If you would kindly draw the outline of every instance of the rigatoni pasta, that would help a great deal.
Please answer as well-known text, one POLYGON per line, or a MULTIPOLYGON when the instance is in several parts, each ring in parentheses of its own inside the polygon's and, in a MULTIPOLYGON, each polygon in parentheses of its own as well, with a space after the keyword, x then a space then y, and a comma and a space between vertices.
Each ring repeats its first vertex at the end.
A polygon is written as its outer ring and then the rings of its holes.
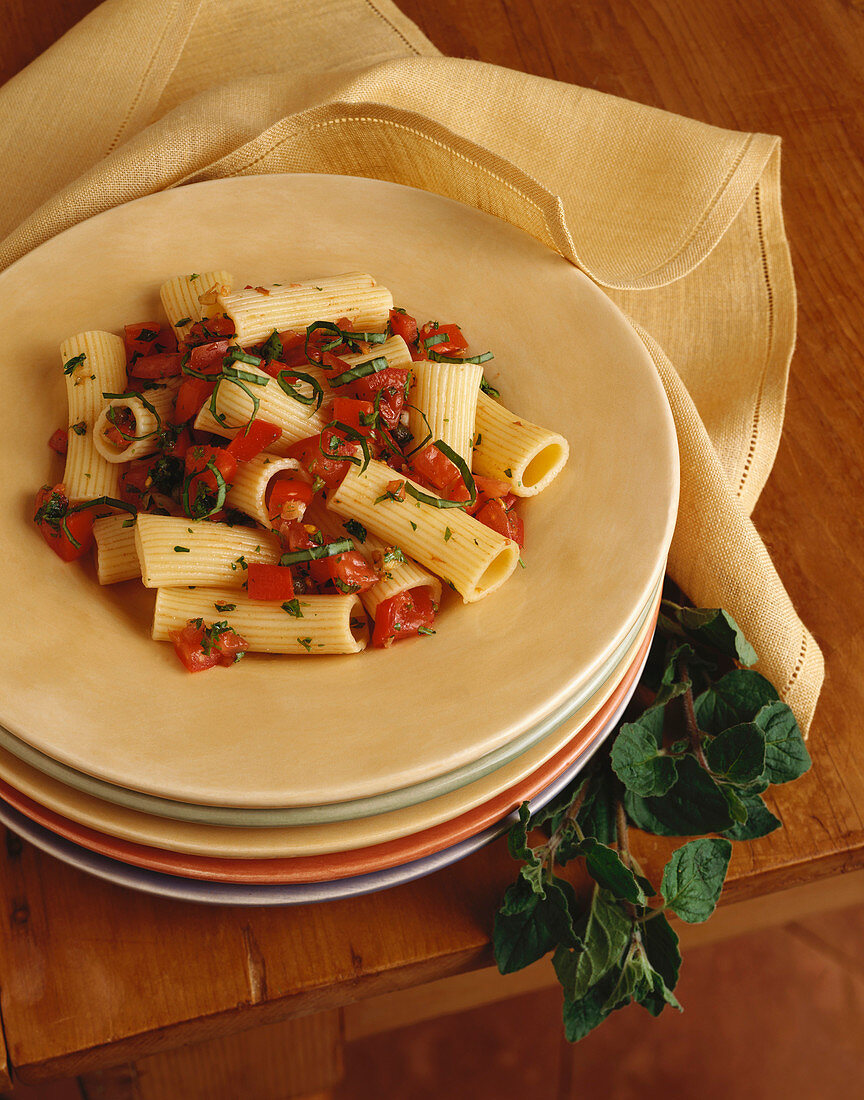
POLYGON ((359 652, 369 643, 381 648, 432 629, 448 586, 470 604, 498 592, 519 564, 525 531, 515 501, 543 490, 563 467, 569 450, 564 436, 526 421, 490 398, 482 369, 492 352, 471 355, 459 325, 430 322, 421 328, 370 275, 354 273, 232 291, 233 277, 226 270, 176 276, 160 292, 178 347, 161 320, 126 325, 123 340, 111 333, 85 332, 62 345, 72 427, 51 437, 54 449, 68 448, 65 481, 39 490, 35 518, 45 540, 66 561, 82 556, 95 540, 100 584, 138 578, 157 594, 152 636, 169 640, 190 671, 235 663, 247 650, 299 655, 359 652))
POLYGON ((104 495, 116 496, 120 471, 97 451, 94 441, 95 425, 106 403, 103 392, 118 392, 124 388, 126 380, 126 359, 123 341, 116 334, 100 331, 89 331, 71 337, 62 344, 60 351, 65 376, 69 413, 69 437, 63 482, 70 500, 91 500, 104 495))
POLYGON ((306 596, 298 599, 290 612, 281 606, 253 600, 231 588, 211 588, 160 588, 157 594, 152 633, 154 640, 168 640, 172 631, 182 628, 189 620, 221 620, 248 642, 249 649, 254 652, 318 656, 361 652, 368 642, 368 626, 360 600, 356 595, 306 596))

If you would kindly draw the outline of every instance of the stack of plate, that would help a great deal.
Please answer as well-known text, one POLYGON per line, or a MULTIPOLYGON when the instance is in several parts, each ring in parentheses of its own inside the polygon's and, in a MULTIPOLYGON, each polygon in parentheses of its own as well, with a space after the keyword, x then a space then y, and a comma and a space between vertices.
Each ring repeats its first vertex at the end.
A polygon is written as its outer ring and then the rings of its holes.
POLYGON ((677 448, 666 398, 643 344, 604 294, 562 258, 504 222, 440 197, 391 184, 343 177, 271 176, 219 181, 167 192, 117 208, 56 237, 0 276, 1 373, 10 410, 0 493, 5 628, 0 646, 0 819, 61 858, 109 879, 157 893, 212 902, 284 904, 352 895, 411 880, 460 858, 504 831, 522 800, 537 808, 567 785, 614 726, 635 685, 650 642, 677 502, 677 448), (448 594, 432 636, 349 657, 251 657, 232 668, 188 676, 167 647, 148 640, 153 595, 134 583, 100 588, 89 565, 65 566, 44 547, 28 517, 29 501, 50 473, 45 441, 66 416, 56 348, 69 333, 158 317, 156 287, 177 271, 229 268, 254 285, 360 267, 372 271, 412 313, 462 323, 473 343, 496 352, 487 374, 502 388, 508 406, 569 438, 571 461, 549 490, 525 502, 526 566, 493 596, 467 608, 448 594))

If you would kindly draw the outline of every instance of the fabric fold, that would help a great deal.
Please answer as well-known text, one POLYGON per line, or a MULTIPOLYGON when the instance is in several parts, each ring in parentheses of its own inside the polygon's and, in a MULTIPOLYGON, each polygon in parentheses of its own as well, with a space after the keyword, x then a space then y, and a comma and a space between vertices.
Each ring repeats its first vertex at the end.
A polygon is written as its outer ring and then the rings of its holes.
POLYGON ((795 325, 794 286, 780 203, 780 151, 777 137, 724 130, 606 94, 477 62, 444 57, 389 0, 108 0, 0 92, 0 149, 19 164, 0 218, 0 269, 64 229, 103 210, 163 189, 229 176, 275 172, 335 173, 384 179, 440 193, 509 221, 581 267, 630 316, 658 367, 674 411, 682 459, 682 511, 669 564, 673 577, 695 602, 725 605, 752 635, 764 668, 808 728, 822 680, 821 654, 796 614, 748 517, 767 478, 779 444, 795 325), (87 95, 81 93, 80 72, 87 72, 87 95))

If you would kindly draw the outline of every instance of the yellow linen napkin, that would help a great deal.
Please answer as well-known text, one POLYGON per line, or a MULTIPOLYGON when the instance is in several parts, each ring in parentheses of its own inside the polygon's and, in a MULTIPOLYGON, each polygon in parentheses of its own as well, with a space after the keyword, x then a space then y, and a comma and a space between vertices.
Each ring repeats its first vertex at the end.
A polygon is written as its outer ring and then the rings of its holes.
POLYGON ((735 616, 761 656, 759 666, 808 729, 824 675, 822 653, 798 617, 749 517, 773 463, 782 426, 787 376, 795 329, 795 294, 780 205, 779 138, 722 130, 597 92, 470 61, 446 58, 387 0, 108 0, 0 91, 0 156, 17 170, 7 176, 0 225, 0 268, 64 229, 109 207, 173 186, 221 177, 278 172, 325 172, 380 178, 438 192, 508 220, 555 249, 591 276, 628 313, 658 368, 676 420, 682 464, 681 509, 669 560, 669 572, 698 606, 724 606, 735 616))

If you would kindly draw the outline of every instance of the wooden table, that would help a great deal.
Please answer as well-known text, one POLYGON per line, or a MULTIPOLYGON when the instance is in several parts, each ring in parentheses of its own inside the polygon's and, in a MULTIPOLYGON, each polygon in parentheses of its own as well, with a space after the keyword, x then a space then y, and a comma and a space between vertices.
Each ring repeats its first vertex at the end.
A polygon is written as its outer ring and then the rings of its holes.
MULTIPOLYGON (((785 432, 772 476, 754 515, 797 606, 825 650, 829 675, 810 738, 815 767, 804 779, 768 797, 786 828, 761 841, 736 848, 723 906, 702 936, 791 917, 839 898, 861 897, 864 862, 864 765, 859 724, 864 708, 863 570, 864 446, 860 329, 864 310, 864 129, 860 107, 864 74, 864 14, 860 0, 815 0, 795 6, 775 0, 613 0, 600 4, 546 0, 400 0, 404 9, 445 53, 471 57, 625 96, 724 127, 780 133, 784 140, 784 207, 800 293, 799 345, 793 363, 785 432)), ((0 1000, 8 1060, 21 1081, 34 1082, 121 1066, 100 1078, 104 1096, 225 1096, 226 1066, 256 1073, 255 1097, 303 1095, 326 1090, 338 1079, 343 1026, 352 1037, 425 1012, 411 988, 435 980, 439 1005, 456 1006, 546 979, 489 976, 491 918, 514 869, 501 842, 421 882, 370 897, 286 910, 210 909, 141 895, 92 879, 9 837, 3 856, 0 1000), (482 970, 480 979, 439 979, 482 970)), ((93 0, 44 0, 40 5, 1 0, 0 80, 13 73, 94 5, 93 0)), ((638 837, 638 854, 655 877, 670 846, 656 838, 638 837)))

